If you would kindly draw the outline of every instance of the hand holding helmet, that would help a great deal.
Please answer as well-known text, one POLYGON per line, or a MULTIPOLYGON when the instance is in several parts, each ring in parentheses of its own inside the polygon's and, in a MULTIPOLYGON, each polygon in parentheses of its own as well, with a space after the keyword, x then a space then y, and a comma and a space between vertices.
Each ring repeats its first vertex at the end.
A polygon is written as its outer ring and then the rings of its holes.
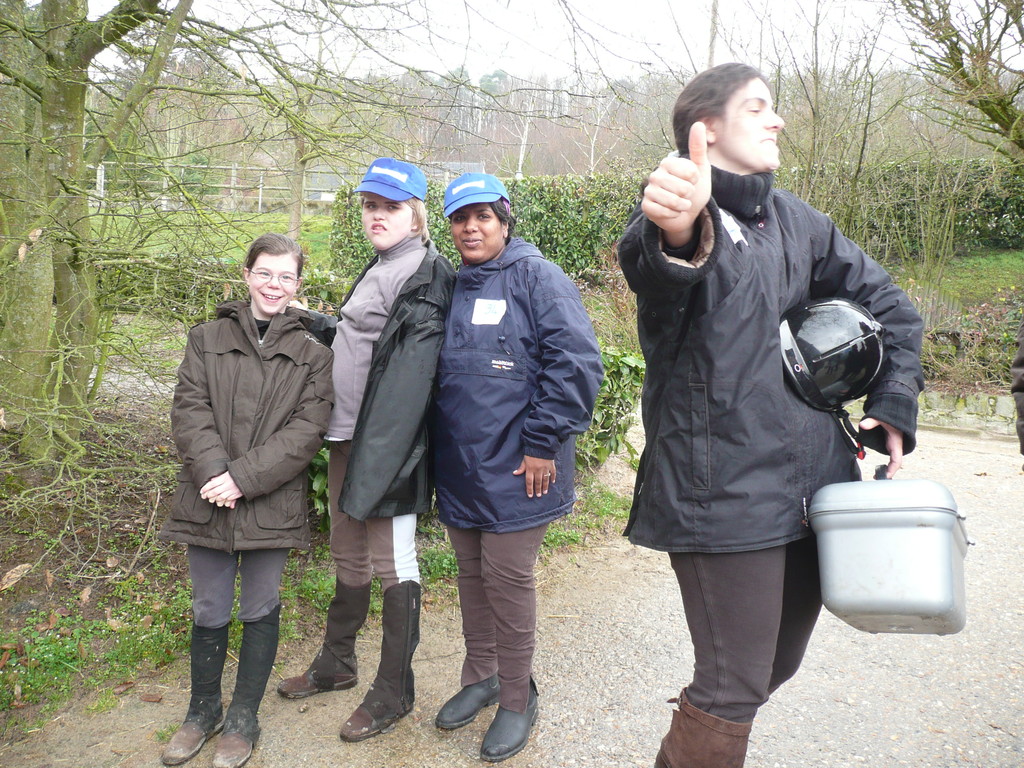
MULTIPOLYGON (((858 399, 867 393, 880 373, 884 354, 882 326, 861 306, 849 300, 836 298, 811 302, 785 312, 780 327, 780 338, 787 379, 800 397, 813 408, 839 414, 846 403, 858 399)), ((889 456, 885 477, 892 478, 902 465, 903 453, 903 434, 899 429, 868 416, 859 423, 860 434, 880 428, 885 432, 884 446, 889 456)))

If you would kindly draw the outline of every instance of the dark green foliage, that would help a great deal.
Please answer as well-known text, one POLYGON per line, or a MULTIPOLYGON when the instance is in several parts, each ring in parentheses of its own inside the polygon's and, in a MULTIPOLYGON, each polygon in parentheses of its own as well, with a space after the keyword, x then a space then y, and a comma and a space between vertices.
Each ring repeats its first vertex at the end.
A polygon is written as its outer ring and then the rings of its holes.
POLYGON ((309 492, 310 502, 320 521, 320 529, 326 532, 330 530, 328 479, 328 463, 329 449, 325 446, 314 456, 309 468, 309 492))
POLYGON ((598 396, 590 429, 577 440, 576 469, 596 469, 611 455, 625 448, 631 458, 636 456, 636 450, 626 439, 626 435, 633 421, 643 383, 645 365, 642 357, 636 352, 608 347, 602 350, 602 359, 605 370, 605 377, 598 396))
POLYGON ((560 266, 570 276, 579 277, 594 271, 600 264, 600 258, 620 237, 630 214, 638 202, 643 175, 618 175, 602 174, 589 176, 530 177, 506 182, 513 203, 513 214, 518 218, 517 231, 520 236, 537 246, 546 257, 560 266))
MULTIPOLYGON (((577 277, 590 273, 622 233, 629 215, 638 201, 642 175, 602 174, 590 176, 546 176, 504 181, 511 197, 513 213, 517 220, 517 234, 537 246, 546 257, 560 266, 570 276, 577 277)), ((341 187, 337 194, 330 243, 336 272, 351 281, 374 254, 363 233, 358 195, 341 187)), ((432 237, 439 250, 458 263, 449 235, 447 221, 443 215, 443 186, 435 182, 428 182, 427 205, 432 237)))

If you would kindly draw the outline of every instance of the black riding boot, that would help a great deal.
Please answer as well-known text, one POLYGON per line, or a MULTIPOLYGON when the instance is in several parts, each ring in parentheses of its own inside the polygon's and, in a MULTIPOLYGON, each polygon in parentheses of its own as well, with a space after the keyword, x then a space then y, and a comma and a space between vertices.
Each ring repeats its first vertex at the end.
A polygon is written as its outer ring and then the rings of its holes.
POLYGON ((218 742, 213 764, 214 768, 240 768, 249 758, 260 734, 257 715, 275 660, 279 635, 280 603, 270 613, 258 620, 244 623, 242 642, 234 693, 224 721, 223 732, 218 742))
POLYGON ((342 741, 360 741, 390 730, 396 722, 412 710, 414 702, 414 679, 411 661, 419 640, 420 597, 421 591, 420 584, 413 581, 405 581, 392 586, 384 592, 383 601, 381 658, 376 677, 362 702, 343 725, 339 734, 342 741))
POLYGON ((228 624, 218 628, 201 627, 193 623, 190 648, 191 666, 191 697, 188 711, 183 724, 174 734, 162 754, 161 760, 166 765, 174 766, 185 763, 197 754, 210 736, 220 730, 223 718, 223 710, 221 698, 221 681, 228 645, 228 624))
POLYGON ((357 665, 355 651, 356 636, 365 621, 368 612, 371 590, 369 583, 362 587, 348 587, 336 578, 336 591, 328 610, 324 642, 320 650, 308 668, 303 674, 282 680, 277 687, 278 694, 288 698, 302 698, 323 692, 352 688, 357 682, 357 665))

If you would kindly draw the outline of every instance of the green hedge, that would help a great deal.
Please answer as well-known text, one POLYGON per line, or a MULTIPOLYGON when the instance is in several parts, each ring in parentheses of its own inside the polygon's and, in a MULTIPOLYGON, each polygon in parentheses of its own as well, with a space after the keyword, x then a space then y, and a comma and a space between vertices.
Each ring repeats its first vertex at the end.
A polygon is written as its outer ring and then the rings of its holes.
MULTIPOLYGON (((600 266, 602 260, 621 233, 628 217, 639 197, 640 184, 645 174, 627 175, 602 174, 590 176, 547 176, 505 181, 513 203, 513 213, 517 220, 517 234, 538 247, 546 257, 560 266, 572 277, 579 277, 600 266)), ((335 273, 353 280, 373 253, 363 233, 358 195, 350 187, 337 190, 330 243, 335 273)), ((446 220, 443 215, 443 186, 429 181, 426 201, 432 237, 439 250, 458 264, 457 254, 451 243, 446 220)))
POLYGON ((1024 243, 1024 171, 1006 162, 977 160, 955 161, 937 160, 933 162, 884 163, 866 167, 855 173, 846 165, 822 166, 811 168, 781 168, 776 175, 776 185, 803 195, 807 201, 833 218, 845 234, 874 256, 885 259, 924 255, 937 242, 937 230, 951 224, 953 246, 959 254, 982 248, 1020 248, 1024 243))
MULTIPOLYGON (((948 213, 955 219, 956 247, 959 254, 980 248, 1020 248, 1024 243, 1024 174, 1005 162, 972 160, 961 162, 879 164, 862 170, 854 180, 848 168, 780 169, 776 182, 782 189, 805 190, 809 202, 832 216, 850 238, 880 259, 895 259, 927 249, 930 233, 921 229, 948 213)), ((600 269, 636 203, 646 170, 630 174, 600 174, 589 176, 544 176, 505 181, 511 196, 520 236, 538 246, 544 254, 575 278, 600 269)), ((358 197, 348 188, 338 189, 330 245, 335 267, 331 274, 353 278, 373 254, 362 232, 358 197)), ((439 249, 457 263, 442 210, 443 186, 430 182, 427 203, 433 238, 439 249)))

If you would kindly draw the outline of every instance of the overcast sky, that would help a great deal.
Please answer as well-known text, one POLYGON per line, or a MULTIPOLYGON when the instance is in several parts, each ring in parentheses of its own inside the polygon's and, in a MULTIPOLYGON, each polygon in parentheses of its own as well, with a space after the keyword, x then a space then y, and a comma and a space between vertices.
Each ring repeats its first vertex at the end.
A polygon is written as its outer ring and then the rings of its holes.
MULTIPOLYGON (((708 64, 712 0, 428 0, 410 0, 410 16, 396 22, 396 32, 376 38, 400 63, 440 72, 465 67, 473 80, 500 69, 520 77, 544 75, 561 78, 577 71, 602 74, 612 78, 637 75, 647 71, 683 70, 688 72, 704 68, 708 64)), ((740 59, 758 66, 764 58, 776 59, 779 44, 789 46, 799 56, 809 48, 815 8, 824 13, 823 33, 830 37, 839 32, 852 36, 854 31, 878 16, 878 4, 869 0, 756 0, 719 0, 719 23, 714 63, 740 59), (768 24, 757 21, 768 13, 768 24)), ((273 13, 271 0, 195 0, 193 14, 216 19, 228 25, 254 12, 273 13)), ((368 53, 345 60, 350 68, 385 69, 388 65, 368 53)), ((88 0, 93 17, 112 7, 117 0, 88 0)), ((368 24, 382 23, 381 14, 366 14, 368 24)))

